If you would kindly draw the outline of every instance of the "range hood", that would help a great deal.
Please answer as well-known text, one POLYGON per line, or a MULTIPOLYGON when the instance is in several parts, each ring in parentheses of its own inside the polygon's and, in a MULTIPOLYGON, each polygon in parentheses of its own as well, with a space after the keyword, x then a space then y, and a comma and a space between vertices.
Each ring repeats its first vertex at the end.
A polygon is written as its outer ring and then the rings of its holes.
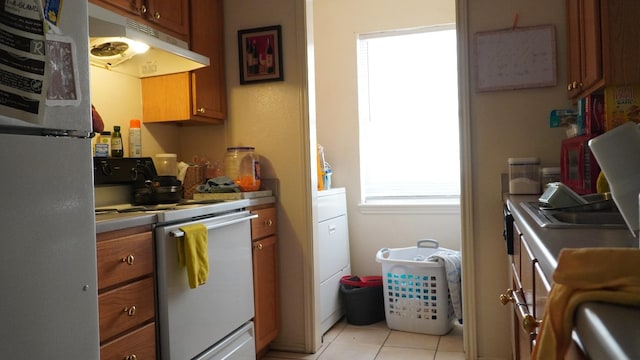
POLYGON ((189 50, 186 42, 117 14, 93 4, 89 3, 89 56, 91 65, 122 73, 139 78, 191 71, 206 66, 210 64, 209 58, 189 50), (148 45, 148 50, 143 53, 137 53, 135 49, 140 43, 148 45))

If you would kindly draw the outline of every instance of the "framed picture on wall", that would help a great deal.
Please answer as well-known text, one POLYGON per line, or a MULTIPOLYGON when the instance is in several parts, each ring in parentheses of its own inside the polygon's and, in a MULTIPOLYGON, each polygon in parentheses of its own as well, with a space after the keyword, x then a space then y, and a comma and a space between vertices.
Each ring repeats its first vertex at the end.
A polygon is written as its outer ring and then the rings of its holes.
POLYGON ((240 84, 246 84, 270 81, 284 81, 282 56, 281 37, 281 25, 241 30, 238 31, 238 43, 240 84))

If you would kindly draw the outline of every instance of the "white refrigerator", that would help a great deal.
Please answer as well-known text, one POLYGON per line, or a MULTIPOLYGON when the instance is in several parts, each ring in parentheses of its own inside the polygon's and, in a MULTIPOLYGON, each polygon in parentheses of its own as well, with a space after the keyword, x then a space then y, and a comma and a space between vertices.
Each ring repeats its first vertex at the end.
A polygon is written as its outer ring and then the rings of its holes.
POLYGON ((27 0, 0 0, 0 164, 2 171, 0 182, 0 348, 0 359, 99 359, 99 350, 95 229, 91 140, 91 117, 89 87, 87 9, 85 1, 27 0))

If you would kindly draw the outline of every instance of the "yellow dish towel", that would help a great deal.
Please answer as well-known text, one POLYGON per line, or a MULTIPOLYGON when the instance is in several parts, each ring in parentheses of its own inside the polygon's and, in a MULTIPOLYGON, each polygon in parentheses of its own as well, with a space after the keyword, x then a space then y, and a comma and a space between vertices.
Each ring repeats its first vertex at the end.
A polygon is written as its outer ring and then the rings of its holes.
POLYGON ((574 325, 574 312, 581 303, 595 301, 626 305, 635 305, 640 306, 640 249, 634 248, 582 248, 580 249, 563 249, 560 253, 556 270, 553 275, 553 284, 547 300, 541 327, 538 333, 535 346, 532 353, 532 358, 548 360, 563 359, 571 342, 571 335, 574 325))
POLYGON ((184 233, 183 237, 177 239, 177 248, 180 266, 186 266, 189 286, 193 289, 201 285, 205 284, 208 278, 209 270, 207 228, 202 224, 193 224, 179 227, 184 233))

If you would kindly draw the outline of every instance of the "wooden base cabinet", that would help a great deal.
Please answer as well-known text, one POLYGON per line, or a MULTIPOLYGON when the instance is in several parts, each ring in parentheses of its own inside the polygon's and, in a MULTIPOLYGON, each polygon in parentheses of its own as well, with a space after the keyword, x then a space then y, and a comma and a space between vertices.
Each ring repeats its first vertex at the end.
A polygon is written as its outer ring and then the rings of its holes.
POLYGON ((184 124, 191 123, 222 124, 226 117, 226 91, 224 57, 223 16, 223 0, 192 0, 191 5, 191 50, 206 56, 210 58, 210 66, 190 72, 146 78, 142 79, 143 116, 144 122, 168 122, 184 124))
POLYGON ((156 359, 156 342, 154 274, 154 258, 152 232, 149 226, 138 227, 97 234, 98 294, 100 337, 100 352, 102 360, 111 360, 156 359))
POLYGON ((530 359, 543 314, 550 286, 543 274, 537 260, 531 251, 526 239, 515 222, 513 228, 513 254, 510 261, 511 277, 511 286, 505 293, 500 295, 500 300, 503 305, 510 305, 512 312, 512 344, 514 359, 530 359))
POLYGON ((251 212, 258 215, 258 218, 251 220, 254 288, 254 301, 255 315, 254 320, 256 352, 258 358, 264 356, 269 349, 269 344, 278 336, 280 329, 279 290, 279 283, 278 260, 276 209, 273 205, 251 207, 251 212))
MULTIPOLYGON (((518 223, 513 222, 513 254, 510 258, 509 265, 511 272, 511 286, 505 293, 500 295, 500 302, 510 307, 512 318, 512 339, 513 359, 518 360, 525 360, 530 358, 539 331, 551 286, 530 246, 527 238, 520 230, 518 223)), ((573 343, 564 359, 584 360, 585 358, 577 344, 573 343)))

